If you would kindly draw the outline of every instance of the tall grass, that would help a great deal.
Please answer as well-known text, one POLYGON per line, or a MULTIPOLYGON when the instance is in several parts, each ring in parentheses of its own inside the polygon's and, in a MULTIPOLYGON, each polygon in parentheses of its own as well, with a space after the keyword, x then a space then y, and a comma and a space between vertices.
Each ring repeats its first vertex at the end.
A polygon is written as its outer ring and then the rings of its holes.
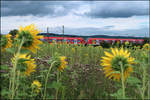
MULTIPOLYGON (((100 61, 102 56, 104 56, 104 51, 108 51, 109 53, 110 49, 108 48, 103 48, 100 46, 95 47, 93 46, 75 45, 69 44, 63 43, 65 44, 55 43, 51 44, 47 43, 43 43, 40 50, 38 50, 36 54, 32 54, 32 56, 36 60, 37 66, 36 72, 33 73, 30 78, 25 81, 31 81, 29 80, 35 79, 39 80, 41 82, 42 86, 40 93, 38 95, 30 96, 33 98, 38 99, 38 98, 45 99, 45 97, 51 99, 101 99, 99 98, 108 99, 112 99, 119 98, 119 93, 120 85, 119 83, 105 77, 102 68, 102 66, 100 66, 100 61), (65 70, 58 75, 58 72, 56 68, 52 68, 53 64, 49 62, 54 56, 55 52, 56 52, 61 55, 66 56, 68 64, 65 70), (59 80, 58 82, 58 78, 59 76, 59 80)), ((150 68, 147 59, 149 60, 146 55, 144 57, 144 53, 148 54, 150 52, 144 49, 134 49, 130 47, 131 48, 128 48, 131 53, 131 54, 136 60, 136 64, 134 64, 134 71, 131 75, 131 77, 127 80, 126 87, 124 87, 125 93, 127 98, 142 99, 150 98, 149 95, 149 91, 150 84, 148 71, 150 68)), ((12 66, 10 59, 13 55, 9 53, 5 52, 6 53, 2 53, 1 60, 1 68, 2 66, 1 72, 2 77, 1 75, 2 84, 1 82, 2 89, 1 98, 4 99, 9 99, 8 96, 10 93, 8 89, 9 85, 9 70, 12 66)), ((29 91, 26 91, 27 93, 13 98, 19 98, 26 99, 30 97, 28 94, 29 91)), ((17 89, 20 89, 19 85, 17 89)))

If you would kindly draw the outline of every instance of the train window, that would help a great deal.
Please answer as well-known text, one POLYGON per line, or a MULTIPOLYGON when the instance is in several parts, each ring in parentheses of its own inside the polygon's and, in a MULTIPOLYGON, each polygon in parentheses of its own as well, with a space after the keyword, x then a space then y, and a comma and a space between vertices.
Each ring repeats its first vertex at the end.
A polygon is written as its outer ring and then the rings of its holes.
POLYGON ((44 41, 46 39, 40 39, 38 40, 44 41))
POLYGON ((69 42, 70 42, 70 40, 66 40, 69 42))
POLYGON ((74 40, 71 40, 71 42, 74 42, 74 40))
POLYGON ((63 42, 63 40, 60 41, 63 42))
POLYGON ((77 41, 80 42, 80 40, 77 41))
POLYGON ((109 43, 111 41, 109 40, 105 40, 109 43))
POLYGON ((120 40, 121 45, 123 42, 123 40, 120 40))
POLYGON ((99 44, 99 40, 96 40, 96 43, 99 44))
POLYGON ((52 39, 49 39, 49 42, 52 42, 52 39))
POLYGON ((104 42, 108 43, 108 40, 104 40, 104 42))
POLYGON ((139 41, 139 43, 142 43, 142 41, 139 41))
POLYGON ((43 41, 47 41, 47 39, 43 39, 43 41))
POLYGON ((59 42, 59 40, 56 41, 59 42))
POLYGON ((77 44, 77 39, 74 40, 75 44, 77 44))
POLYGON ((133 43, 136 43, 135 39, 134 41, 133 39, 133 43))

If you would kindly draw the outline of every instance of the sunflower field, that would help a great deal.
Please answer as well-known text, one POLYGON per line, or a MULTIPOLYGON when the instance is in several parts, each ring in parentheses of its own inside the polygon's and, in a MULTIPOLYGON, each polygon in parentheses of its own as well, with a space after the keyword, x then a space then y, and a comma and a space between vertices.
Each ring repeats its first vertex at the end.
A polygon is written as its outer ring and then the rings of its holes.
POLYGON ((57 43, 54 41, 50 44, 47 42, 43 42, 39 40, 44 37, 36 35, 41 32, 32 24, 25 27, 20 26, 18 34, 12 39, 10 34, 5 35, 1 35, 1 60, 0 64, 1 82, 1 93, 0 95, 1 99, 37 99, 60 99, 64 100, 69 99, 143 99, 150 99, 150 44, 148 43, 140 47, 138 46, 131 46, 127 43, 119 47, 118 46, 107 48, 100 46, 95 47, 91 45, 88 46, 63 43, 57 43))

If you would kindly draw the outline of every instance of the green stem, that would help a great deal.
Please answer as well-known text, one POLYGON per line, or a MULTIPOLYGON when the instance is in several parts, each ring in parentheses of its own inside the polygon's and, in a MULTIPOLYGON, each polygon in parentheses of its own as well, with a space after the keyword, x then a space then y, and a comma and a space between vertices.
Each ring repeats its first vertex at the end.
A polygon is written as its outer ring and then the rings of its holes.
POLYGON ((12 89, 11 87, 12 92, 11 99, 14 99, 15 91, 15 86, 16 82, 15 84, 16 76, 16 70, 17 66, 20 53, 21 48, 24 42, 24 38, 23 38, 19 46, 18 50, 16 54, 15 61, 13 65, 12 74, 12 89))
POLYGON ((148 99, 150 99, 150 81, 148 81, 148 99))
POLYGON ((121 65, 121 75, 122 87, 122 94, 124 100, 125 98, 125 85, 124 81, 125 83, 124 76, 124 71, 122 63, 122 61, 120 65, 121 65))
MULTIPOLYGON (((148 67, 148 73, 149 71, 148 76, 148 93, 147 91, 148 95, 148 99, 150 99, 150 67, 148 67)), ((148 54, 148 66, 150 66, 150 49, 147 54, 148 54)))
MULTIPOLYGON (((59 70, 57 73, 57 84, 59 81, 59 70)), ((57 100, 58 92, 59 89, 57 87, 56 92, 56 100, 57 100)))
POLYGON ((48 78, 50 72, 53 66, 53 64, 57 61, 53 61, 55 62, 52 62, 51 66, 49 68, 45 81, 45 85, 43 98, 44 100, 46 97, 46 90, 48 78))
MULTIPOLYGON (((18 81, 19 81, 20 75, 20 71, 18 71, 17 75, 18 73, 17 77, 17 81, 18 81)), ((15 90, 16 92, 19 86, 19 82, 17 82, 16 85, 16 86, 15 90)), ((15 94, 17 95, 18 93, 18 92, 15 94)))
POLYGON ((145 85, 146 81, 146 67, 145 69, 143 65, 143 78, 142 83, 143 81, 142 92, 142 100, 144 100, 145 96, 145 92, 146 86, 145 88, 146 84, 145 85))
POLYGON ((32 88, 31 95, 32 100, 35 100, 33 99, 35 95, 32 94, 34 94, 33 89, 33 87, 30 88, 32 88))
POLYGON ((60 99, 65 100, 64 98, 65 96, 65 87, 63 87, 62 90, 62 98, 60 99))
MULTIPOLYGON (((13 79, 9 78, 9 91, 11 91, 11 87, 12 81, 11 80, 13 79)), ((10 95, 9 94, 9 96, 10 96, 10 95)))

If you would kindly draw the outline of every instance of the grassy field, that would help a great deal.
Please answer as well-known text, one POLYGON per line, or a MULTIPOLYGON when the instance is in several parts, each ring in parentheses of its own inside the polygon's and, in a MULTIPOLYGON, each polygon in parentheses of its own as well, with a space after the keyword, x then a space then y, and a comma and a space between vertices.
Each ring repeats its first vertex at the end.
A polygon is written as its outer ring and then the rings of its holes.
POLYGON ((64 43, 63 44, 54 42, 51 44, 38 40, 43 38, 42 36, 36 35, 41 32, 32 24, 24 27, 20 26, 19 31, 16 32, 16 35, 11 35, 9 34, 5 35, 1 35, 1 45, 0 43, 1 51, 1 60, 0 64, 1 82, 1 92, 0 96, 2 100, 5 99, 29 99, 33 100, 40 99, 44 100, 49 99, 60 99, 64 100, 69 99, 143 99, 150 99, 150 56, 150 44, 138 45, 127 42, 123 45, 118 42, 114 45, 111 45, 107 43, 104 43, 100 46, 95 47, 90 45, 86 46, 82 45, 76 45, 64 43))
MULTIPOLYGON (((21 76, 21 72, 18 68, 16 71, 16 85, 14 98, 19 98, 24 99, 31 98, 36 99, 40 98, 43 99, 47 98, 52 99, 65 99, 63 100, 70 99, 113 99, 117 98, 119 99, 123 97, 122 90, 122 86, 121 81, 115 81, 106 77, 103 70, 103 66, 101 66, 101 56, 105 56, 104 51, 111 52, 111 48, 104 48, 100 46, 95 47, 93 46, 86 46, 80 45, 80 46, 68 44, 59 44, 55 43, 51 44, 47 43, 40 44, 40 49, 34 54, 30 53, 32 58, 35 59, 36 65, 36 70, 28 77, 21 76), (53 64, 55 57, 57 58, 57 56, 65 56, 67 64, 65 68, 61 71, 58 70, 55 64, 53 64), (37 93, 32 92, 34 88, 31 87, 33 80, 38 80, 41 85, 37 93)), ((133 47, 128 48, 124 47, 124 49, 128 49, 131 54, 130 55, 135 58, 135 63, 131 66, 133 67, 133 71, 124 83, 125 85, 125 98, 139 99, 150 98, 150 82, 149 78, 150 66, 148 62, 149 58, 148 57, 149 50, 143 48, 133 47)), ((6 51, 8 52, 3 52, 1 56, 1 90, 2 88, 1 95, 1 99, 7 99, 11 98, 10 94, 12 93, 10 86, 10 82, 12 82, 10 78, 12 78, 11 73, 12 67, 13 65, 11 60, 13 56, 10 49, 6 51)))

